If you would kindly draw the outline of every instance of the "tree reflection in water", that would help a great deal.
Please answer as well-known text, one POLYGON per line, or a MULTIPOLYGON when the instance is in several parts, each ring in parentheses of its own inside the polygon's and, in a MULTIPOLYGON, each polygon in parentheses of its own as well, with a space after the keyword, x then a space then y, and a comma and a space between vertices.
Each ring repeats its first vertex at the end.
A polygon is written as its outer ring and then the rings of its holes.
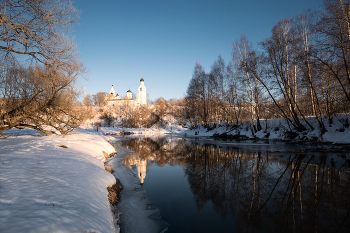
POLYGON ((233 147, 189 142, 183 139, 175 139, 162 138, 154 140, 147 138, 131 138, 122 142, 123 146, 135 152, 134 154, 126 157, 123 163, 130 166, 139 164, 145 166, 139 172, 140 179, 144 179, 146 172, 146 165, 156 164, 162 166, 167 163, 172 166, 179 165, 183 167, 195 199, 199 213, 209 200, 213 202, 216 213, 223 219, 230 215, 236 222, 237 232, 347 232, 350 228, 350 195, 349 172, 343 168, 349 166, 349 162, 346 156, 333 156, 288 153, 279 157, 266 151, 248 151, 243 147, 237 148, 233 147))

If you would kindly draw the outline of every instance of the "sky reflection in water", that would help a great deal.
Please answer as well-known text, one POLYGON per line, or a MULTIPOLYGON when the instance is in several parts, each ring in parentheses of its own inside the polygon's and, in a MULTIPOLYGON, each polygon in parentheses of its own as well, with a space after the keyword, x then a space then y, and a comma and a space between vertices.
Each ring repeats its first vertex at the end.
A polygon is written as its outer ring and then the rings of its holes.
POLYGON ((350 206, 349 163, 348 154, 340 153, 331 154, 317 150, 305 150, 301 148, 292 152, 291 147, 272 153, 272 149, 248 146, 242 143, 238 146, 226 145, 201 141, 190 141, 179 138, 172 139, 168 138, 151 139, 147 138, 129 138, 121 141, 123 146, 135 152, 134 154, 126 157, 123 162, 137 172, 149 199, 161 210, 161 217, 170 224, 168 232, 338 232, 347 232, 350 228, 350 206))

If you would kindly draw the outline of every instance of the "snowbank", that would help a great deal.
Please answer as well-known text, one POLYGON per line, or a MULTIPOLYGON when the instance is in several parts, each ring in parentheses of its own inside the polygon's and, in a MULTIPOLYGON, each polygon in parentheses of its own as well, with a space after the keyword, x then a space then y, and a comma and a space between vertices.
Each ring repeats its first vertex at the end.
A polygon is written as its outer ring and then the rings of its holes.
POLYGON ((39 134, 35 131, 14 129, 6 132, 7 135, 16 136, 9 138, 0 138, 0 232, 116 232, 116 229, 109 203, 107 197, 107 186, 116 183, 113 175, 105 171, 103 161, 105 160, 102 150, 108 153, 115 152, 114 148, 102 137, 96 134, 89 134, 82 132, 67 136, 54 135, 48 136, 32 136, 39 134))
POLYGON ((253 134, 250 120, 236 128, 222 124, 214 125, 209 129, 201 125, 194 129, 184 131, 181 133, 190 136, 226 136, 230 137, 255 139, 282 140, 293 141, 297 142, 310 141, 339 144, 350 144, 350 128, 347 122, 348 114, 337 114, 333 120, 332 124, 328 124, 328 118, 324 118, 326 132, 322 132, 315 117, 308 117, 307 119, 314 129, 312 129, 305 124, 307 130, 303 132, 298 132, 291 126, 289 126, 287 121, 283 118, 279 119, 261 120, 262 130, 258 131, 257 133, 253 134))
MULTIPOLYGON (((208 128, 201 125, 194 129, 189 129, 182 127, 174 117, 170 115, 164 117, 155 125, 150 128, 134 128, 100 127, 98 131, 105 135, 115 135, 132 134, 136 135, 141 134, 147 136, 169 134, 177 134, 183 136, 191 136, 195 137, 210 136, 219 136, 246 139, 244 138, 256 139, 278 140, 300 142, 308 141, 339 144, 350 144, 350 119, 349 114, 336 114, 333 118, 333 122, 330 124, 327 116, 322 117, 325 124, 326 133, 321 131, 316 117, 307 117, 307 120, 314 129, 311 129, 304 121, 304 125, 307 130, 302 132, 297 131, 283 118, 266 120, 262 119, 260 122, 263 129, 253 134, 252 130, 251 121, 246 121, 238 127, 232 127, 225 124, 220 124, 212 125, 208 128)), ((95 130, 90 126, 85 126, 85 129, 95 130)))
MULTIPOLYGON (((183 133, 186 129, 179 125, 177 121, 173 116, 169 115, 166 116, 162 118, 161 118, 160 122, 159 122, 150 128, 131 128, 105 127, 101 127, 98 129, 102 134, 107 135, 112 135, 114 134, 119 135, 123 135, 125 132, 128 133, 136 135, 139 134, 150 136, 151 135, 155 135, 168 134, 172 133, 175 134, 179 134, 183 133)), ((86 126, 82 128, 88 129, 92 129, 92 127, 88 127, 86 126)))

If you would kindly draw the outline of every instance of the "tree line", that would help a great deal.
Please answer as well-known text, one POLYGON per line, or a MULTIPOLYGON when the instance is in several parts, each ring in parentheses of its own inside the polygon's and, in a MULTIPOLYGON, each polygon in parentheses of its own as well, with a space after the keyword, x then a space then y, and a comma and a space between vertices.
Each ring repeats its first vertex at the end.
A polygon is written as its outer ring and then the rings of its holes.
MULTIPOLYGON (((220 55, 212 66, 210 72, 206 73, 203 66, 197 61, 186 93, 184 114, 186 118, 190 120, 192 126, 203 124, 207 126, 224 122, 229 125, 237 126, 248 119, 251 123, 252 129, 255 133, 263 128, 261 119, 278 118, 282 117, 286 119, 290 127, 299 131, 309 129, 313 130, 315 126, 310 123, 308 116, 314 116, 317 120, 318 124, 322 131, 326 131, 326 124, 331 125, 337 113, 348 113, 350 105, 350 0, 324 0, 321 10, 309 10, 304 14, 281 20, 272 28, 271 35, 255 47, 243 33, 240 38, 233 42, 232 60, 226 65, 220 55)), ((342 122, 347 128, 349 123, 342 122)))
POLYGON ((102 91, 94 95, 86 95, 85 101, 85 106, 92 111, 92 106, 95 106, 95 110, 96 110, 101 121, 97 122, 101 126, 113 127, 132 128, 138 128, 142 127, 146 128, 150 128, 154 126, 158 128, 162 128, 166 127, 168 123, 163 119, 165 116, 170 115, 174 116, 178 121, 179 124, 186 125, 186 120, 182 117, 183 99, 178 100, 174 99, 166 100, 161 97, 153 101, 149 101, 149 105, 135 106, 127 102, 120 106, 109 106, 104 102, 99 102, 98 97, 99 95, 103 96, 102 91))

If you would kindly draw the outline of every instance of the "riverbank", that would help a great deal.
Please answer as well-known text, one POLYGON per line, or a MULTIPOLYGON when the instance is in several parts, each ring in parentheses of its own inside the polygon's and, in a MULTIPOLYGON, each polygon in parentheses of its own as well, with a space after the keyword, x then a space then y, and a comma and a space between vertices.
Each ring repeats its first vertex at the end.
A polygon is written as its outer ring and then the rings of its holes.
POLYGON ((108 194, 107 187, 116 183, 115 177, 105 170, 104 164, 107 160, 103 154, 112 154, 115 150, 99 133, 89 130, 80 130, 71 135, 66 136, 58 135, 44 136, 36 131, 28 129, 19 130, 15 129, 6 131, 7 138, 0 138, 0 232, 107 232, 119 232, 119 228, 111 211, 111 206, 108 200, 108 194))
MULTIPOLYGON (((183 132, 186 136, 199 137, 204 136, 225 139, 257 139, 277 141, 283 141, 295 143, 313 142, 320 143, 343 144, 350 144, 350 127, 347 114, 338 114, 338 116, 334 117, 332 124, 325 124, 325 130, 321 129, 315 117, 308 117, 307 119, 312 128, 305 123, 306 130, 301 132, 294 129, 284 118, 264 120, 260 121, 262 129, 254 133, 252 129, 251 121, 247 121, 238 126, 234 126, 223 124, 213 124, 209 126, 200 125, 197 127, 183 132)), ((323 122, 329 122, 326 117, 323 122)))
POLYGON ((329 123, 328 115, 323 117, 325 128, 321 129, 316 117, 307 117, 308 124, 304 121, 305 131, 297 131, 287 120, 283 118, 263 120, 260 119, 261 129, 254 133, 251 121, 246 121, 237 126, 235 125, 222 123, 218 124, 205 125, 200 125, 192 128, 188 125, 184 127, 178 124, 177 120, 171 116, 166 116, 162 118, 162 125, 155 125, 150 128, 132 128, 110 127, 101 127, 97 129, 104 135, 142 135, 149 136, 156 135, 173 134, 188 137, 211 137, 219 139, 257 139, 277 141, 283 141, 295 143, 313 142, 318 143, 345 144, 350 144, 350 120, 348 114, 335 114, 331 123, 329 123))

